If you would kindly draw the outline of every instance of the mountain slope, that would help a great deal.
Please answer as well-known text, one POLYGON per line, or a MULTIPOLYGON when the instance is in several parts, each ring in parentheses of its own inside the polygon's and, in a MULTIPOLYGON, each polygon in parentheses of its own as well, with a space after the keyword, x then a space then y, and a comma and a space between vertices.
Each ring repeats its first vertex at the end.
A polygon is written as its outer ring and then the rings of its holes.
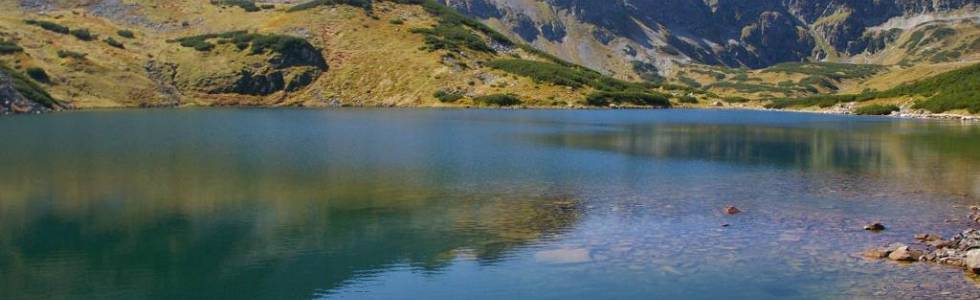
MULTIPOLYGON (((472 16, 486 20, 498 29, 556 54, 565 59, 607 72, 621 78, 639 78, 653 66, 660 75, 673 76, 683 65, 694 63, 735 67, 761 68, 784 62, 817 61, 897 62, 905 51, 880 52, 895 47, 898 37, 928 23, 944 30, 948 38, 965 40, 980 27, 980 12, 974 0, 908 0, 886 1, 844 0, 702 0, 649 0, 627 1, 563 0, 444 0, 451 6, 472 16), (964 30, 968 35, 958 35, 964 30)), ((960 55, 980 53, 977 49, 961 50, 960 55)))
MULTIPOLYGON (((604 88, 594 84, 570 84, 488 66, 495 60, 508 59, 548 64, 564 72, 581 73, 603 82, 614 82, 638 92, 669 96, 661 85, 628 84, 557 59, 535 49, 514 42, 486 26, 431 1, 313 1, 295 4, 218 1, 23 0, 0 3, 0 38, 22 49, 15 53, 0 53, 0 60, 17 70, 40 69, 50 75, 50 82, 37 82, 69 108, 208 105, 315 106, 459 106, 482 105, 583 106, 589 95, 604 88)), ((624 104, 649 105, 623 100, 624 104)))

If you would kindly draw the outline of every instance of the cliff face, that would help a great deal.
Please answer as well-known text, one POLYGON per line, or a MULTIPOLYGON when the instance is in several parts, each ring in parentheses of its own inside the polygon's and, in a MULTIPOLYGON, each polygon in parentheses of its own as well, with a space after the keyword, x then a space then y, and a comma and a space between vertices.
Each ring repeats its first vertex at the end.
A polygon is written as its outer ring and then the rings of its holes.
POLYGON ((451 6, 474 17, 488 19, 501 30, 513 32, 517 36, 542 48, 551 48, 567 59, 616 73, 616 63, 607 60, 636 60, 653 63, 662 69, 669 68, 678 63, 693 62, 734 67, 760 68, 782 62, 844 57, 880 50, 889 41, 887 36, 877 36, 879 26, 893 19, 920 16, 934 17, 952 13, 964 14, 977 23, 977 0, 894 0, 890 1, 848 0, 630 0, 444 0, 451 6))

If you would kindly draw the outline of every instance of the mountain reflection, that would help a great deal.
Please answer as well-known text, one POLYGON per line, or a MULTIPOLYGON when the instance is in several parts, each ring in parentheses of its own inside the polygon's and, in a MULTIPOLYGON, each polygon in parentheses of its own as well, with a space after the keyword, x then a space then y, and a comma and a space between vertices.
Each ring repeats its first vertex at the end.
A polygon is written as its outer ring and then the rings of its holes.
POLYGON ((339 193, 313 200, 285 199, 270 202, 247 200, 243 198, 218 201, 196 201, 185 194, 168 208, 153 207, 161 203, 146 203, 150 208, 112 198, 88 199, 76 207, 62 207, 43 197, 12 198, 6 193, 0 226, 0 298, 26 296, 43 298, 110 297, 118 292, 139 291, 139 297, 160 298, 307 298, 319 291, 328 291, 358 277, 381 271, 395 264, 436 271, 454 261, 456 251, 466 251, 483 264, 491 264, 507 255, 508 251, 571 227, 579 217, 574 201, 561 198, 516 199, 485 204, 475 199, 400 199, 391 195, 368 199, 361 195, 339 193))
POLYGON ((613 152, 634 156, 662 159, 702 160, 754 165, 771 165, 783 168, 796 168, 809 171, 834 171, 879 173, 885 176, 900 177, 911 182, 929 185, 936 191, 950 191, 962 194, 973 193, 980 194, 975 185, 980 184, 980 174, 973 168, 980 160, 980 128, 973 126, 943 126, 939 124, 890 122, 877 124, 873 123, 856 129, 839 126, 823 128, 816 126, 807 127, 733 124, 719 125, 677 124, 628 124, 606 128, 600 131, 567 131, 529 136, 534 142, 564 147, 613 152))
POLYGON ((333 142, 335 132, 288 135, 298 129, 293 123, 280 130, 266 126, 239 131, 224 128, 220 122, 190 126, 173 135, 166 118, 145 126, 103 126, 45 125, 46 130, 8 125, 2 136, 8 143, 0 157, 0 273, 0 299, 75 298, 221 299, 226 298, 305 299, 397 266, 437 273, 459 259, 472 259, 483 265, 495 264, 517 250, 573 228, 581 217, 576 195, 554 194, 533 189, 513 190, 491 185, 478 189, 462 189, 458 174, 468 172, 458 165, 440 162, 442 151, 426 143, 411 145, 395 137, 373 136, 352 142, 351 134, 335 133, 348 142, 333 142), (353 144, 363 145, 377 141, 395 141, 401 147, 397 153, 380 153, 393 147, 337 148, 353 144))

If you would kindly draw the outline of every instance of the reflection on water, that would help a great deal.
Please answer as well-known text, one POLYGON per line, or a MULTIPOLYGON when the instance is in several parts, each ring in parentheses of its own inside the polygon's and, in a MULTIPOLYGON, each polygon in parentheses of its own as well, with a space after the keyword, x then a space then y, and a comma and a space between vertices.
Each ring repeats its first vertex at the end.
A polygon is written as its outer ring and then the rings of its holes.
POLYGON ((676 111, 574 111, 304 110, 162 110, 70 113, 36 117, 0 119, 0 299, 57 298, 407 298, 716 297, 749 298, 870 296, 917 273, 928 274, 936 287, 908 289, 906 296, 927 296, 934 292, 971 290, 970 282, 955 271, 925 266, 906 267, 866 262, 851 255, 869 244, 904 238, 920 229, 951 233, 964 225, 945 222, 980 196, 980 128, 953 123, 754 112, 676 111), (895 226, 880 235, 870 235, 857 228, 860 222, 874 218, 895 226), (717 208, 734 203, 747 212, 736 217, 721 216, 717 208))

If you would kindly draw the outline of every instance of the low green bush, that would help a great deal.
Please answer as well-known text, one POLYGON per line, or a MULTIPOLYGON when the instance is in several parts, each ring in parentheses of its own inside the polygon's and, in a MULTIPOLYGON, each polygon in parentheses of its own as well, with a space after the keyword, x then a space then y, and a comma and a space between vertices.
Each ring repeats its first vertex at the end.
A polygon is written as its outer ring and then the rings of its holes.
POLYGON ((130 39, 135 38, 135 33, 129 30, 120 30, 116 33, 121 37, 130 39))
POLYGON ((107 37, 104 41, 104 42, 113 47, 121 49, 125 49, 125 45, 111 37, 107 37))
POLYGON ((73 51, 65 50, 58 50, 57 55, 61 58, 86 59, 87 55, 88 54, 73 51))
POLYGON ((543 62, 519 59, 499 59, 488 62, 486 66, 517 75, 528 77, 535 81, 552 83, 558 85, 576 88, 584 86, 589 86, 599 90, 608 91, 643 91, 657 86, 652 83, 638 83, 622 81, 579 66, 567 66, 549 62, 543 62))
POLYGON ((248 12, 255 12, 261 9, 255 4, 254 0, 211 0, 211 4, 219 6, 232 6, 239 7, 248 12))
POLYGON ((751 100, 746 98, 737 96, 725 96, 727 97, 722 97, 721 100, 727 103, 743 103, 748 102, 751 100))
POLYGON ((901 109, 895 105, 889 105, 873 104, 856 108, 854 111, 854 114, 861 115, 888 115, 895 111, 899 111, 901 109))
POLYGON ((4 40, 0 40, 0 55, 6 55, 18 53, 23 52, 23 48, 16 44, 15 42, 11 41, 4 40))
POLYGON ((691 104, 698 103, 698 99, 695 97, 687 95, 683 95, 683 96, 678 97, 678 102, 683 103, 687 103, 691 104))
POLYGON ((486 105, 505 106, 511 106, 521 104, 522 102, 517 96, 510 94, 492 94, 490 95, 486 95, 473 98, 474 102, 486 105))
POLYGON ((370 0, 312 0, 307 2, 306 2, 295 5, 291 7, 286 11, 290 12, 294 12, 306 10, 314 8, 321 6, 342 5, 347 5, 362 8, 370 12, 373 8, 372 1, 370 0))
POLYGON ((457 101, 463 98, 463 93, 457 91, 449 90, 442 89, 435 92, 433 96, 441 102, 446 103, 452 103, 457 101))
POLYGON ((83 28, 79 28, 79 29, 70 30, 70 34, 74 36, 80 40, 87 41, 91 41, 97 38, 96 36, 87 29, 83 28))
POLYGON ((643 92, 614 92, 601 91, 590 94, 585 101, 592 106, 608 106, 612 104, 627 104, 660 107, 671 107, 669 99, 666 95, 643 92))
POLYGON ((43 83, 49 83, 51 82, 50 78, 46 72, 42 68, 36 67, 30 67, 26 69, 26 73, 29 77, 38 82, 43 83))
POLYGON ((38 26, 46 30, 62 34, 70 34, 70 28, 62 25, 51 22, 38 20, 29 19, 24 21, 26 24, 38 26))

